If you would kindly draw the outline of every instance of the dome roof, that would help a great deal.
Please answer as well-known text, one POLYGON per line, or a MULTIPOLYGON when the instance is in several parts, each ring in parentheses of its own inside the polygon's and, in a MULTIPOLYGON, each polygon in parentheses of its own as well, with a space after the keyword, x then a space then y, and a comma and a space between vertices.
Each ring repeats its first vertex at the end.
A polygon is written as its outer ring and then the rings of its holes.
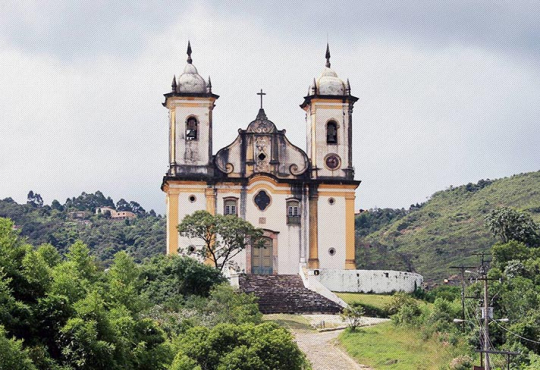
POLYGON ((177 93, 207 93, 207 88, 205 80, 199 75, 197 70, 195 66, 189 62, 184 69, 184 72, 178 77, 177 84, 177 93))
POLYGON ((340 79, 335 71, 331 69, 329 45, 327 43, 326 56, 326 64, 324 69, 318 79, 314 79, 313 84, 309 86, 308 94, 321 95, 329 95, 342 96, 350 94, 350 88, 349 84, 340 79))
POLYGON ((317 89, 318 95, 346 95, 346 86, 344 82, 338 77, 335 71, 328 67, 325 68, 316 82, 317 89))
POLYGON ((187 62, 188 63, 185 67, 183 73, 179 76, 177 80, 173 78, 173 85, 172 83, 173 92, 180 93, 201 93, 205 94, 211 92, 211 88, 210 81, 207 86, 207 82, 198 74, 196 67, 192 64, 192 60, 191 56, 192 52, 191 46, 189 40, 188 42, 187 53, 188 57, 187 62))

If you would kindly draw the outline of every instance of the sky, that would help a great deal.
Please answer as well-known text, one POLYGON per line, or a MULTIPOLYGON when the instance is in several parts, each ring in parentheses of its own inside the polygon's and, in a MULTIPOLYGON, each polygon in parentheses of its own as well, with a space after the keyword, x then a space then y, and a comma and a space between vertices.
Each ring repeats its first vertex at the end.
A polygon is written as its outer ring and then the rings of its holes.
POLYGON ((168 165, 168 112, 162 105, 173 76, 181 74, 185 65, 187 40, 191 40, 193 63, 204 78, 211 76, 214 93, 220 95, 214 110, 214 152, 233 141, 239 128, 245 128, 257 115, 261 87, 266 93, 264 104, 267 115, 297 145, 305 149, 305 113, 299 107, 313 79, 322 73, 327 40, 330 44, 332 67, 342 79, 350 79, 353 95, 358 97, 353 116, 353 160, 357 179, 362 181, 357 191, 356 208, 399 208, 426 201, 436 191, 478 180, 540 170, 540 4, 536 1, 418 1, 396 2, 353 1, 250 1, 56 1, 4 0, 0 2, 0 199, 8 197, 24 203, 29 189, 42 195, 46 203, 99 190, 116 200, 123 198, 139 202, 145 208, 165 213, 165 196, 159 188, 168 165))

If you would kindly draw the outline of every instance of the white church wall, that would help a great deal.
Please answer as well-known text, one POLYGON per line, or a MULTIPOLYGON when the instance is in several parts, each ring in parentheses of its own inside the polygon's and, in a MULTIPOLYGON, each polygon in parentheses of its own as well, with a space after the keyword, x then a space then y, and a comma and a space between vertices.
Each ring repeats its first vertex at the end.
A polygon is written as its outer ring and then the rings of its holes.
POLYGON ((423 278, 421 275, 415 273, 389 270, 350 270, 328 269, 318 269, 318 275, 312 274, 319 282, 332 291, 341 292, 378 293, 377 294, 396 292, 395 291, 413 292, 415 288, 422 286, 423 278))
MULTIPOLYGON (((183 220, 185 216, 189 215, 198 210, 206 210, 206 198, 204 192, 204 187, 200 186, 196 187, 191 185, 189 190, 187 189, 179 194, 178 199, 178 216, 179 224, 183 220)), ((183 248, 187 248, 189 245, 193 245, 197 246, 201 244, 201 240, 192 240, 186 237, 179 236, 178 243, 179 241, 179 247, 183 248)), ((178 186, 181 188, 183 186, 178 186)))
POLYGON ((181 106, 175 107, 176 127, 176 154, 177 162, 189 165, 205 165, 209 163, 209 154, 208 143, 211 143, 209 128, 209 118, 208 103, 204 104, 202 102, 199 106, 186 108, 181 106), (191 141, 185 141, 186 121, 189 116, 194 116, 198 121, 198 139, 191 141))
MULTIPOLYGON (((280 274, 293 274, 297 273, 298 265, 300 258, 301 229, 300 225, 287 225, 287 200, 293 195, 283 187, 277 187, 273 184, 265 181, 256 181, 247 188, 246 203, 246 220, 257 227, 271 231, 277 234, 277 258, 274 262, 273 269, 280 274), (258 192, 264 189, 271 198, 269 206, 262 212, 256 205, 254 199, 258 192)), ((240 198, 241 187, 236 185, 232 186, 220 185, 218 188, 216 212, 220 214, 224 214, 224 200, 230 197, 234 197, 238 198, 238 214, 240 215, 240 198)), ((247 271, 247 255, 251 251, 244 251, 235 257, 233 260, 239 267, 241 271, 247 271)))
POLYGON ((338 154, 341 159, 341 169, 349 167, 348 158, 348 108, 341 103, 320 102, 315 104, 316 110, 316 144, 318 149, 316 154, 317 156, 317 165, 320 169, 318 176, 343 176, 342 170, 334 171, 328 170, 324 165, 324 158, 329 153, 333 153, 338 154), (338 144, 332 144, 328 145, 326 141, 326 125, 329 120, 334 120, 338 125, 338 144), (331 110, 327 108, 332 107, 331 110))
POLYGON ((345 199, 342 197, 324 195, 324 192, 320 192, 318 206, 318 219, 319 223, 318 228, 319 264, 320 268, 341 269, 345 268, 346 250, 346 226, 345 221, 346 217, 345 208, 345 199), (329 252, 330 248, 334 248, 336 254, 332 255, 329 252), (334 205, 329 203, 330 198, 334 198, 334 205))

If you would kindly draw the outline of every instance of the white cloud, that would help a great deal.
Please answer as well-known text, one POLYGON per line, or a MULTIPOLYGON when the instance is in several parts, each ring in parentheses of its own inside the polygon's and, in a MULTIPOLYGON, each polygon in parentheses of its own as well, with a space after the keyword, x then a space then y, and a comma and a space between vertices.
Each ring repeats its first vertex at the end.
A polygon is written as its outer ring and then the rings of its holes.
MULTIPOLYGON (((162 32, 148 34, 135 56, 107 53, 68 61, 18 48, 5 40, 0 49, 0 84, 6 93, 0 100, 0 198, 11 196, 22 202, 30 189, 41 193, 47 202, 98 190, 117 199, 123 197, 139 201, 144 207, 164 211, 164 196, 158 188, 167 166, 167 111, 160 104, 173 76, 181 73, 185 64, 185 45, 188 38, 192 41, 194 63, 203 77, 212 76, 214 91, 221 96, 214 111, 214 152, 234 139, 239 127, 245 128, 257 113, 259 101, 255 93, 262 87, 266 92, 265 109, 269 117, 281 129, 285 128, 292 143, 305 147, 304 112, 298 107, 312 80, 323 69, 325 45, 307 35, 303 43, 298 43, 248 17, 220 13, 207 4, 187 8, 162 32)), ((433 46, 407 43, 397 38, 368 38, 353 40, 343 38, 331 43, 332 65, 342 78, 350 78, 354 94, 361 98, 355 107, 354 120, 356 178, 363 180, 358 193, 357 207, 399 207, 422 201, 432 193, 447 186, 538 169, 538 98, 540 91, 538 68, 521 59, 496 51, 460 44, 433 46)))

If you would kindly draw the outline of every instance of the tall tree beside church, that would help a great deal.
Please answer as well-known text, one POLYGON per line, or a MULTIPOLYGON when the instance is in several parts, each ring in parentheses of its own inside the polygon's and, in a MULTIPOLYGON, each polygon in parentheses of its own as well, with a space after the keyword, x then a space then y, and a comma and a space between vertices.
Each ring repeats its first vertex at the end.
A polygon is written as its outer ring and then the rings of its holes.
POLYGON ((232 259, 249 245, 255 245, 259 243, 263 235, 263 230, 255 227, 248 222, 234 215, 212 215, 206 211, 195 211, 193 214, 186 216, 178 226, 179 235, 193 239, 194 244, 181 251, 194 254, 204 259, 209 259, 217 269, 221 271, 232 259))

